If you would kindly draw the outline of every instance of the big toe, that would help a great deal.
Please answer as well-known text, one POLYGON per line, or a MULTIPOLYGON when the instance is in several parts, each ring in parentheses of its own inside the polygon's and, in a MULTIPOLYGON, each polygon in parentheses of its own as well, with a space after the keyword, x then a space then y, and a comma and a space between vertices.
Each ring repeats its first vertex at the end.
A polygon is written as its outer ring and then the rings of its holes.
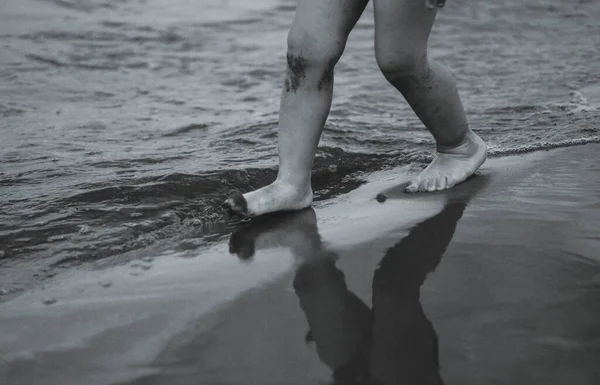
POLYGON ((247 202, 242 193, 238 191, 233 191, 235 192, 230 193, 228 197, 225 202, 225 206, 226 206, 231 210, 236 213, 247 216, 249 215, 247 202))
POLYGON ((417 178, 408 185, 405 190, 410 193, 427 191, 430 180, 429 178, 417 178))
POLYGON ((419 183, 418 181, 412 181, 406 186, 405 191, 409 193, 413 193, 418 191, 419 183))

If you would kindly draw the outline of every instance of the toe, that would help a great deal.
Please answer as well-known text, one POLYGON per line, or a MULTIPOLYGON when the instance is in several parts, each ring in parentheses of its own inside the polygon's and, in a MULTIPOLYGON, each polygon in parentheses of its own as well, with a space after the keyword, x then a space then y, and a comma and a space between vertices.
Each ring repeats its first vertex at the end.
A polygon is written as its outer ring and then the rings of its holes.
POLYGON ((426 188, 428 192, 432 192, 436 190, 436 186, 437 182, 436 183, 436 178, 432 178, 428 180, 426 184, 426 188))
POLYGON ((409 184, 405 189, 405 191, 409 193, 413 193, 418 191, 418 181, 414 181, 410 183, 409 184))
POLYGON ((439 176, 436 180, 436 190, 439 191, 446 189, 447 183, 447 177, 445 176, 439 176))
POLYGON ((238 191, 234 191, 227 197, 226 204, 232 211, 242 215, 249 216, 247 202, 242 193, 238 191))
POLYGON ((426 180, 422 180, 420 184, 419 182, 419 186, 418 190, 423 192, 428 191, 429 191, 429 182, 431 182, 431 179, 424 179, 426 180))

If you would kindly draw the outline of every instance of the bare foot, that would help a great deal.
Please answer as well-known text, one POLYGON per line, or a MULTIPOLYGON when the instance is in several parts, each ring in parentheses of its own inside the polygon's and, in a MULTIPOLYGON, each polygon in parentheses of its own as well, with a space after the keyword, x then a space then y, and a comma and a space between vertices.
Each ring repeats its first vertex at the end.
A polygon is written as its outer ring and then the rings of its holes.
POLYGON ((235 212, 241 215, 248 216, 257 216, 273 212, 301 210, 308 207, 312 204, 313 194, 312 190, 310 186, 299 187, 278 181, 257 190, 244 194, 237 192, 230 195, 225 203, 228 206, 235 212))
POLYGON ((413 180, 409 184, 406 188, 406 192, 413 192, 436 191, 448 189, 464 181, 473 174, 484 162, 487 156, 487 148, 483 140, 472 131, 468 130, 464 143, 452 149, 444 150, 438 150, 432 163, 426 168, 413 180))

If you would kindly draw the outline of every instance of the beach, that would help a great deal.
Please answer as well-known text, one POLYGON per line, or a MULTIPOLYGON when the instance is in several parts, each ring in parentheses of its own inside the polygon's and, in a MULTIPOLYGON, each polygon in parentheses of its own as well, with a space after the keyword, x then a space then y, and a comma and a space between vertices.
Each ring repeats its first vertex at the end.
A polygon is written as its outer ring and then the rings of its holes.
POLYGON ((431 161, 436 143, 401 95, 383 76, 375 59, 373 1, 368 5, 349 38, 335 72, 333 103, 320 141, 312 173, 314 203, 310 209, 245 220, 221 207, 230 191, 247 192, 271 183, 277 175, 277 137, 280 98, 286 67, 286 38, 295 12, 295 0, 3 0, 0 9, 0 385, 397 385, 401 384, 600 385, 600 51, 600 2, 563 0, 451 1, 439 12, 429 42, 428 57, 445 65, 455 78, 471 129, 487 142, 489 157, 475 177, 445 192, 404 194, 405 184, 431 161))
POLYGON ((48 385, 220 384, 330 384, 334 376, 343 384, 357 378, 386 385, 404 383, 594 385, 600 383, 600 175, 597 143, 487 160, 477 176, 449 191, 427 194, 403 194, 399 188, 414 171, 405 166, 364 174, 366 184, 329 200, 316 203, 313 209, 238 224, 228 236, 194 250, 147 251, 137 258, 105 260, 68 269, 0 305, 0 383, 48 385), (386 199, 374 199, 382 192, 386 199))

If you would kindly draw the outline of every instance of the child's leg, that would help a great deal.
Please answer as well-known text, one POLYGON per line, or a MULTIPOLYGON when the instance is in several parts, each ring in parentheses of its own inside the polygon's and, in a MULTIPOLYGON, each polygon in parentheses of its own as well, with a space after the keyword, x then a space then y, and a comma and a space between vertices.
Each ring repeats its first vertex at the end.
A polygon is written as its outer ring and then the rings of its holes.
POLYGON ((274 211, 302 209, 312 204, 311 171, 319 139, 330 109, 333 89, 333 69, 343 52, 348 35, 364 10, 368 0, 298 0, 296 14, 288 37, 287 72, 281 100, 278 133, 279 171, 276 181, 270 185, 244 195, 233 195, 226 201, 234 210, 247 215, 259 215, 274 211))
POLYGON ((467 119, 452 76, 443 66, 427 58, 427 42, 437 11, 428 9, 422 0, 374 0, 376 32, 376 55, 378 63, 387 80, 400 91, 415 112, 434 137, 437 144, 437 152, 434 161, 407 187, 407 191, 432 191, 450 188, 466 179, 476 171, 485 160, 487 154, 486 147, 482 140, 469 129, 467 119))

